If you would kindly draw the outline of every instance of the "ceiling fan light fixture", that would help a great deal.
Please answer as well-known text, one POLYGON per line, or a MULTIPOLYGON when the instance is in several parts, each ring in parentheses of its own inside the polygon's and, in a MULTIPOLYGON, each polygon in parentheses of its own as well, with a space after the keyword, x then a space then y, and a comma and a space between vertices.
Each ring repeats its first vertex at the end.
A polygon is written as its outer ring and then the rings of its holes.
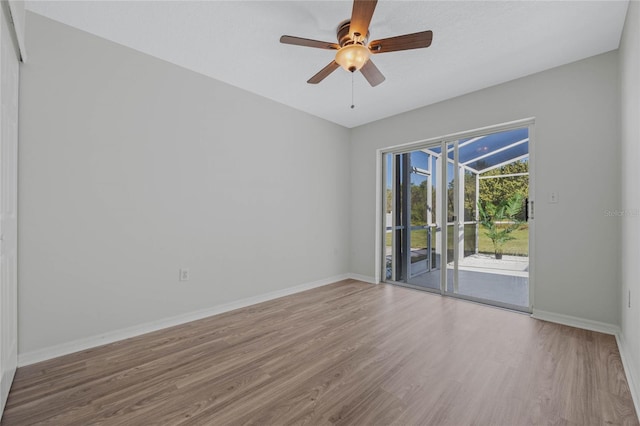
POLYGON ((353 72, 360 70, 369 59, 371 53, 367 47, 361 44, 356 43, 344 46, 338 50, 335 57, 335 61, 343 68, 348 71, 353 72))

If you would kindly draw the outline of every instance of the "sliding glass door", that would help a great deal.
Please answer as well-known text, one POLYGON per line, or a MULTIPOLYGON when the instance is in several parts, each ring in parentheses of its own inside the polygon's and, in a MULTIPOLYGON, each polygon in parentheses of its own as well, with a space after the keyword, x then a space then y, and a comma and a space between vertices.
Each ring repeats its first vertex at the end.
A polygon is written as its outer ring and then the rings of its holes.
POLYGON ((384 276, 386 281, 521 310, 530 310, 529 279, 529 219, 528 215, 529 181, 529 128, 523 127, 474 137, 439 141, 406 151, 385 153, 385 267, 384 276))

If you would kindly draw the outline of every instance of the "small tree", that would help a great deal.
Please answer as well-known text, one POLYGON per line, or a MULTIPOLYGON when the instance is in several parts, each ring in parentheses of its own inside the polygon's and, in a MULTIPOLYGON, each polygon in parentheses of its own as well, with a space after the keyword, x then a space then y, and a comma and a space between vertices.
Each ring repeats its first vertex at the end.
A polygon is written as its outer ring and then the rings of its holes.
POLYGON ((486 230, 485 234, 490 238, 493 244, 496 259, 502 258, 504 244, 508 241, 515 239, 511 233, 521 227, 522 221, 517 218, 523 207, 523 197, 521 193, 516 193, 497 204, 488 201, 483 204, 478 201, 478 207, 480 222, 481 226, 486 230))

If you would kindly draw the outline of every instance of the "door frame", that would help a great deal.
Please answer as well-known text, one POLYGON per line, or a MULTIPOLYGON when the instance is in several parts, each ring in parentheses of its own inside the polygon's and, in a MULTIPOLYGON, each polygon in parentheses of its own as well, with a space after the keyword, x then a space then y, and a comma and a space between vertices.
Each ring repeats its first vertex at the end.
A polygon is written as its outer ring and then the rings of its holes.
MULTIPOLYGON (((429 146, 433 146, 439 143, 444 144, 453 143, 457 144, 458 140, 527 127, 529 138, 529 201, 527 206, 529 219, 528 223, 529 229, 529 305, 525 312, 532 313, 535 301, 535 176, 535 117, 518 120, 430 138, 404 144, 391 145, 376 150, 376 208, 375 217, 376 221, 375 238, 375 283, 377 284, 385 281, 386 258, 385 250, 386 244, 386 225, 385 221, 386 209, 386 196, 382 193, 386 191, 386 163, 385 159, 387 154, 398 154, 411 152, 429 146)), ((454 295, 445 292, 446 286, 446 265, 442 268, 442 262, 446 261, 444 253, 441 258, 441 285, 440 291, 430 290, 445 296, 449 296, 484 303, 488 301, 458 294, 454 295)), ((442 240, 442 247, 447 247, 447 238, 446 223, 442 224, 441 236, 442 240)), ((492 302, 493 306, 522 310, 522 307, 516 307, 498 302, 492 302)), ((445 215, 442 220, 446 221, 446 202, 439 200, 440 207, 445 215)), ((413 286, 409 284, 392 282, 400 285, 417 288, 428 291, 429 289, 413 286)), ((446 181, 446 167, 443 167, 441 179, 443 175, 446 181)), ((441 191, 444 193, 442 197, 446 196, 446 191, 441 191)))
POLYGON ((17 208, 18 130, 20 65, 20 52, 9 3, 3 1, 0 10, 0 65, 0 98, 3 108, 0 117, 1 136, 0 141, 0 332, 0 415, 2 415, 17 366, 18 341, 17 266, 17 208))

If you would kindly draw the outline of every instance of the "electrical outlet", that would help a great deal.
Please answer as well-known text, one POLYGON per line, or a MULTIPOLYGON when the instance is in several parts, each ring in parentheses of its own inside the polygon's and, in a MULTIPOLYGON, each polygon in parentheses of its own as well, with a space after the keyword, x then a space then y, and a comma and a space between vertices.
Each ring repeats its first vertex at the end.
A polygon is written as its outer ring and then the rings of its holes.
POLYGON ((188 281, 190 277, 189 270, 188 268, 181 268, 179 271, 179 280, 182 281, 188 281))

